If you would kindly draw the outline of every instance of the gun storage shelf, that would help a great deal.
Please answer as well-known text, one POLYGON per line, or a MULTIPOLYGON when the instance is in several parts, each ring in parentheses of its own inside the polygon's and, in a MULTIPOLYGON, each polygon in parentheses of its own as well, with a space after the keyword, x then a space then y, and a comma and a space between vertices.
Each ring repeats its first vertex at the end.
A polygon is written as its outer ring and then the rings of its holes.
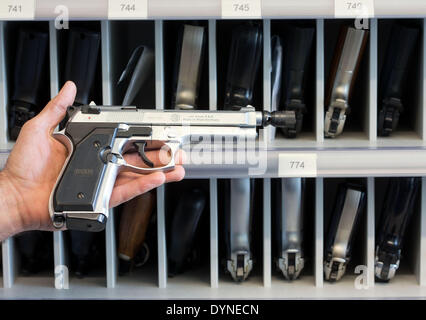
MULTIPOLYGON (((296 24, 301 20, 315 27, 314 53, 311 58, 312 71, 309 78, 308 114, 300 136, 295 139, 286 139, 278 132, 275 138, 269 129, 260 134, 267 150, 267 171, 255 177, 257 186, 255 219, 259 222, 254 229, 257 255, 251 276, 241 284, 234 283, 223 271, 221 192, 222 179, 248 176, 248 165, 199 165, 191 163, 187 167, 187 181, 205 184, 209 195, 205 226, 206 234, 201 245, 208 257, 201 266, 172 278, 167 278, 167 203, 172 185, 156 189, 156 253, 147 265, 126 276, 118 276, 117 237, 117 213, 112 211, 104 234, 105 256, 100 267, 81 280, 70 273, 68 290, 55 289, 55 272, 60 274, 71 261, 66 232, 53 232, 54 269, 24 277, 19 270, 20 259, 15 237, 2 242, 2 272, 0 288, 0 299, 34 298, 38 299, 107 298, 212 298, 426 298, 426 177, 426 55, 426 9, 418 0, 403 5, 375 0, 375 19, 370 19, 368 41, 356 84, 357 92, 353 106, 353 120, 339 138, 324 139, 325 86, 333 52, 340 26, 354 21, 333 19, 333 1, 311 1, 311 11, 301 7, 297 1, 263 1, 262 14, 263 50, 261 68, 256 84, 254 100, 258 108, 270 111, 271 105, 271 37, 285 25, 296 24), (317 156, 317 177, 307 178, 310 193, 306 196, 308 222, 305 229, 306 265, 300 279, 288 282, 276 271, 272 211, 272 191, 274 179, 280 178, 279 164, 280 154, 310 153, 317 156), (411 101, 400 129, 387 138, 377 137, 379 65, 390 25, 402 17, 421 30, 413 58, 409 90, 411 101), (374 282, 375 231, 384 185, 390 176, 420 176, 422 185, 414 216, 409 226, 401 265, 395 277, 387 284, 374 282), (334 284, 324 281, 323 263, 324 239, 332 192, 338 183, 349 178, 358 180, 366 187, 367 205, 360 227, 352 262, 342 280, 334 284), (363 282, 355 272, 356 265, 365 265, 363 282), (359 289, 359 283, 368 285, 368 289, 359 289)), ((241 20, 216 20, 220 15, 220 1, 179 1, 148 1, 148 17, 159 20, 97 21, 107 16, 107 1, 89 1, 83 6, 78 1, 60 1, 70 7, 70 28, 84 27, 101 32, 101 49, 92 98, 99 105, 119 104, 122 93, 116 85, 119 76, 134 48, 141 44, 151 46, 155 51, 155 71, 151 77, 149 88, 137 100, 139 105, 145 108, 167 109, 171 107, 171 71, 174 59, 173 52, 177 36, 175 27, 185 22, 175 19, 198 20, 207 30, 207 48, 201 85, 201 102, 212 110, 221 109, 224 97, 223 78, 230 32, 241 20)), ((53 21, 41 21, 54 17, 52 11, 59 1, 36 1, 36 21, 0 21, 0 166, 4 166, 13 144, 8 135, 7 109, 10 105, 17 30, 23 26, 45 29, 49 32, 49 79, 44 86, 47 94, 54 97, 63 83, 67 30, 56 30, 53 21)))

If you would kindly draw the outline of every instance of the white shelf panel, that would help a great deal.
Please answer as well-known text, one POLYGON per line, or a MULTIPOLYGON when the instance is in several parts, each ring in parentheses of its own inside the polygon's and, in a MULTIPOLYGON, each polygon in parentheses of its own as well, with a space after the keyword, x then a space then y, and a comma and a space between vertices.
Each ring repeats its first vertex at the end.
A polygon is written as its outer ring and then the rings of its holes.
MULTIPOLYGON (((152 19, 188 19, 199 18, 204 19, 221 17, 221 0, 148 0, 148 17, 152 19)), ((334 18, 335 14, 334 4, 334 0, 262 0, 262 14, 264 18, 334 18)), ((49 19, 57 17, 54 10, 58 6, 67 6, 71 19, 106 19, 108 16, 108 0, 93 0, 89 1, 79 0, 36 0, 35 15, 35 19, 49 19)), ((425 17, 426 11, 423 0, 406 0, 402 2, 398 0, 374 0, 374 13, 376 17, 425 17)))

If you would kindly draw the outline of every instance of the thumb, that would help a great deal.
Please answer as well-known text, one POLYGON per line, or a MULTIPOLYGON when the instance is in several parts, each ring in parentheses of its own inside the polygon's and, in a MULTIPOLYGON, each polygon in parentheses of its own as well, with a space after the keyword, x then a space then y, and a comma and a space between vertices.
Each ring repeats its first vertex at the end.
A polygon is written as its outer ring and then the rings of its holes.
POLYGON ((54 129, 62 121, 65 116, 67 108, 73 104, 76 94, 77 90, 75 84, 71 81, 67 81, 58 94, 58 95, 49 102, 36 118, 44 125, 50 129, 54 129))

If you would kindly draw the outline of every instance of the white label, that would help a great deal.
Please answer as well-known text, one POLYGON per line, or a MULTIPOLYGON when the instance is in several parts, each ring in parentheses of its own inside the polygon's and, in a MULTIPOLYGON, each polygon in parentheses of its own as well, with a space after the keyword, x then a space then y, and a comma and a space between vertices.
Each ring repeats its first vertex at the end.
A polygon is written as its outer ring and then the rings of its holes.
POLYGON ((317 155, 312 153, 279 153, 279 158, 278 175, 281 177, 317 177, 317 155))
POLYGON ((108 13, 108 18, 112 20, 115 19, 146 19, 148 16, 148 9, 147 0, 109 0, 108 13))
POLYGON ((0 20, 33 20, 35 16, 35 0, 0 0, 0 20))
POLYGON ((221 4, 222 14, 222 18, 244 19, 249 18, 251 19, 256 18, 262 18, 261 9, 261 0, 222 0, 222 6, 221 4))
POLYGON ((335 18, 374 18, 374 0, 353 0, 355 1, 347 0, 335 0, 335 18))

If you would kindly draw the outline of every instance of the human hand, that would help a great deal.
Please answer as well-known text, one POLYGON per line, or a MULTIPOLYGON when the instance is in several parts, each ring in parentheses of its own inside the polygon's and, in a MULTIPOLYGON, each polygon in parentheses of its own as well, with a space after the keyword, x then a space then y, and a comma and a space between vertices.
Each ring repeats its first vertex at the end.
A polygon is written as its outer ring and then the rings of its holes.
MULTIPOLYGON (((28 230, 54 230, 49 213, 48 208, 50 194, 67 157, 67 150, 65 146, 51 136, 53 132, 65 115, 67 107, 73 104, 76 93, 76 88, 73 82, 67 82, 59 93, 36 117, 25 123, 21 131, 14 147, 10 154, 5 167, 0 173, 0 241, 14 234, 28 230)), ((157 172, 144 175, 128 172, 122 173, 118 175, 110 200, 110 207, 114 207, 135 197, 168 182, 183 180, 185 172, 182 166, 182 154, 179 154, 175 170, 166 173, 157 172)), ((146 167, 137 154, 127 154, 123 156, 129 164, 141 167, 146 167)), ((146 154, 156 164, 160 163, 158 151, 150 151, 146 154)))

